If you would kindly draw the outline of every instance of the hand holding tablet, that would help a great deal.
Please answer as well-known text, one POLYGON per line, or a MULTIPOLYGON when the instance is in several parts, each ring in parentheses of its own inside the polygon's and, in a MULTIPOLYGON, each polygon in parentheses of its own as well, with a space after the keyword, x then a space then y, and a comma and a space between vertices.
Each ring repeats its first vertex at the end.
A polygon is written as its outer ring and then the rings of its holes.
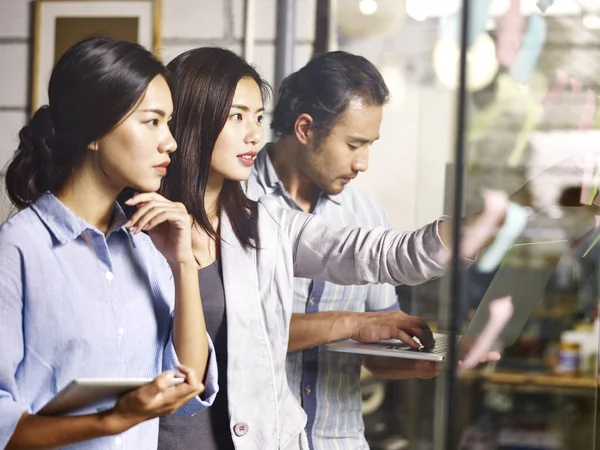
MULTIPOLYGON (((48 403, 36 414, 41 415, 62 415, 75 413, 79 410, 98 404, 114 406, 120 396, 153 382, 153 378, 78 378, 73 380, 64 388, 48 403)), ((179 377, 174 377, 171 381, 172 385, 174 386, 183 382, 185 378, 179 377)))

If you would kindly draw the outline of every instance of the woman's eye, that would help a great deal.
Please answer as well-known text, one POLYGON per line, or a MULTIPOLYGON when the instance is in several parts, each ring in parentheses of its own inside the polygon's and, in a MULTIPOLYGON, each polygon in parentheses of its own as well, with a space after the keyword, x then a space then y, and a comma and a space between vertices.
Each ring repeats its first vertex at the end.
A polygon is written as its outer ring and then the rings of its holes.
POLYGON ((257 120, 258 123, 263 123, 264 117, 264 115, 263 117, 262 115, 258 117, 257 120))
POLYGON ((242 120, 242 114, 238 113, 231 115, 230 117, 235 120, 242 120))
POLYGON ((147 124, 153 127, 157 127, 159 123, 159 120, 157 119, 153 119, 149 121, 148 120, 147 124))
POLYGON ((352 150, 356 150, 360 148, 360 146, 356 146, 354 145, 348 144, 348 147, 352 150))

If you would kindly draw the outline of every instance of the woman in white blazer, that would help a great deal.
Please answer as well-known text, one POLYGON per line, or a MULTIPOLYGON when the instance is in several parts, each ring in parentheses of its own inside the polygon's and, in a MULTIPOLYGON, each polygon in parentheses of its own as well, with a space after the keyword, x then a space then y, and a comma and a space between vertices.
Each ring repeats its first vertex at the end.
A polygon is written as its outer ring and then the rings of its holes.
MULTIPOLYGON (((262 138, 263 99, 268 86, 250 65, 230 51, 217 48, 201 48, 182 53, 167 66, 173 74, 174 112, 171 128, 178 145, 163 184, 162 194, 171 200, 184 203, 194 220, 193 244, 200 275, 216 264, 213 278, 221 278, 209 292, 201 291, 208 331, 214 343, 217 355, 220 391, 213 407, 191 419, 165 418, 161 420, 159 448, 172 450, 183 449, 294 450, 308 448, 305 432, 306 415, 288 388, 285 370, 294 277, 321 279, 341 284, 392 283, 417 283, 442 275, 443 267, 431 255, 443 256, 444 250, 435 222, 411 234, 382 229, 334 228, 317 216, 279 207, 270 200, 249 201, 239 183, 249 177, 254 158, 260 149, 262 138)), ((431 332, 421 319, 408 316, 404 331, 424 341, 432 341, 431 332)), ((211 284, 203 281, 200 288, 211 284)))

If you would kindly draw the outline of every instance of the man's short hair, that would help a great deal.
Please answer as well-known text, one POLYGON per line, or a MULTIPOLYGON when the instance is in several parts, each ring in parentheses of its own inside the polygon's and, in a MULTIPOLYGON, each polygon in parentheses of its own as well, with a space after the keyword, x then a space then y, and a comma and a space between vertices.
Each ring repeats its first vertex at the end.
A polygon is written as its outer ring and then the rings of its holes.
POLYGON ((320 138, 326 137, 331 131, 336 122, 341 118, 352 100, 359 99, 367 105, 382 106, 389 100, 389 91, 382 76, 373 64, 364 57, 341 51, 326 53, 316 57, 310 61, 302 68, 284 79, 280 88, 277 103, 274 110, 271 126, 276 136, 292 135, 297 117, 304 113, 309 114, 313 119, 320 138))

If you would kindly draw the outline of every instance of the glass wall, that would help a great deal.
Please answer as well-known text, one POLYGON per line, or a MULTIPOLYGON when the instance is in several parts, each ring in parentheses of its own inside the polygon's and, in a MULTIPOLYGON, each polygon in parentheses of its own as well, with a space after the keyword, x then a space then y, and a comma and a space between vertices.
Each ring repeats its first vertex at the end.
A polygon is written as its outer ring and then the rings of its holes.
MULTIPOLYGON (((467 267, 449 267, 447 276, 415 287, 402 286, 396 290, 403 310, 424 317, 434 331, 459 334, 472 337, 470 350, 483 330, 490 330, 489 304, 497 298, 509 298, 511 315, 494 342, 494 349, 501 350, 501 359, 469 369, 450 370, 450 360, 433 379, 379 380, 363 371, 363 415, 371 449, 596 449, 598 438, 598 261, 596 188, 600 183, 596 168, 600 163, 600 117, 597 106, 600 75, 600 1, 470 0, 464 85, 460 83, 460 65, 462 2, 453 0, 357 1, 339 0, 335 16, 338 48, 364 55, 378 66, 391 89, 392 101, 385 109, 380 141, 372 148, 370 170, 357 179, 358 187, 384 203, 396 228, 414 229, 442 215, 454 215, 456 203, 465 216, 503 206, 502 198, 511 203, 511 221, 524 213, 525 224, 512 239, 506 226, 478 253, 478 261, 467 267), (464 100, 465 123, 459 121, 460 101, 464 100), (504 192, 507 197, 486 197, 491 192, 504 192), (457 147, 464 161, 457 160, 457 147)), ((457 355, 465 357, 467 338, 459 343, 457 355)))

